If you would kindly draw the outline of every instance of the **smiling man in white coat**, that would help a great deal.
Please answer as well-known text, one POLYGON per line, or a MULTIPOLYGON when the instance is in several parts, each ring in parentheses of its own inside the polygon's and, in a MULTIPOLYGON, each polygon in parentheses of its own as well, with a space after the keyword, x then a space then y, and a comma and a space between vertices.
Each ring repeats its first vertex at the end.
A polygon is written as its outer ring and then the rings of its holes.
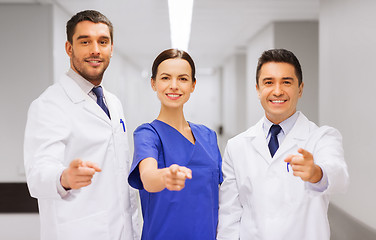
POLYGON ((264 52, 259 59, 256 74, 256 89, 262 106, 266 115, 255 125, 244 132, 229 140, 223 158, 223 170, 224 180, 220 187, 219 200, 219 219, 217 240, 285 240, 330 240, 330 230, 327 215, 330 194, 344 192, 347 187, 349 179, 343 151, 341 134, 334 128, 325 126, 319 127, 304 116, 302 112, 296 111, 297 103, 303 92, 302 70, 299 61, 293 53, 284 49, 273 49, 264 52))
POLYGON ((136 192, 131 189, 127 183, 130 156, 126 129, 122 106, 118 98, 101 87, 103 74, 109 64, 113 48, 113 26, 105 16, 96 11, 90 10, 77 13, 67 23, 67 34, 66 51, 70 58, 70 69, 58 82, 51 86, 30 105, 25 135, 24 153, 27 182, 32 197, 38 198, 41 227, 41 240, 127 240, 140 239, 140 228, 137 221, 138 213, 136 192))

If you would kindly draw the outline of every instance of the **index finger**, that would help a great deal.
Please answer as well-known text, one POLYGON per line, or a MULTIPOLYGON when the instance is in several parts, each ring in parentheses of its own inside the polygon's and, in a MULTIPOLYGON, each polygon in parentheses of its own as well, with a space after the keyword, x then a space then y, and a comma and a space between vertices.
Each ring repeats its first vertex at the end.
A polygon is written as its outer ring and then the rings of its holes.
POLYGON ((179 171, 185 173, 186 178, 191 179, 192 179, 192 170, 186 167, 180 167, 179 171))
POLYGON ((306 157, 310 157, 313 155, 311 153, 302 148, 299 148, 298 151, 298 153, 302 154, 304 158, 305 157, 306 159, 306 157))
POLYGON ((96 171, 92 168, 84 166, 82 168, 81 166, 78 170, 77 175, 82 176, 92 176, 94 175, 96 171))
POLYGON ((96 172, 100 172, 101 170, 97 164, 89 161, 85 161, 87 162, 84 162, 84 166, 91 168, 93 168, 96 172))
POLYGON ((288 163, 292 161, 292 158, 295 156, 291 154, 287 156, 284 161, 288 163))

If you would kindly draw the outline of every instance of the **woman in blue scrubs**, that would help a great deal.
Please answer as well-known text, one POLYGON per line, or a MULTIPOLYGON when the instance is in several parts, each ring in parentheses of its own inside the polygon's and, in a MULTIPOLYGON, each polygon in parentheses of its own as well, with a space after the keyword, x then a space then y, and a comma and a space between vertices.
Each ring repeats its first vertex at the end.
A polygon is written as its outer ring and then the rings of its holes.
POLYGON ((183 112, 183 107, 194 90, 196 82, 194 62, 186 52, 175 49, 168 49, 159 54, 153 64, 152 69, 151 86, 156 93, 161 103, 161 108, 157 119, 152 122, 141 125, 134 131, 134 155, 133 162, 128 180, 131 186, 140 190, 140 195, 144 222, 142 236, 142 240, 177 240, 215 240, 218 215, 218 186, 222 182, 221 163, 221 156, 219 151, 215 132, 204 126, 186 121, 183 112))

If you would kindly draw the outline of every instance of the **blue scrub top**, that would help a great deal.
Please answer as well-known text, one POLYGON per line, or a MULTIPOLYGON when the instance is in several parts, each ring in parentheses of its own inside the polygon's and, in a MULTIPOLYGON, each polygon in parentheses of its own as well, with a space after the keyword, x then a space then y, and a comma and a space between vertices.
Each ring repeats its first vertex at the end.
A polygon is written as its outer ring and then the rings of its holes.
POLYGON ((191 123, 189 124, 195 139, 195 144, 193 144, 174 128, 167 124, 155 119, 152 123, 139 126, 134 133, 134 154, 133 161, 128 181, 131 186, 140 190, 140 195, 144 222, 142 236, 142 240, 177 240, 210 240, 216 238, 216 230, 218 219, 218 189, 219 185, 223 180, 221 169, 221 157, 217 143, 217 138, 215 132, 204 126, 191 123), (170 191, 166 189, 157 193, 150 193, 144 190, 139 173, 138 165, 140 161, 149 157, 156 159, 158 163, 158 168, 164 168, 174 164, 187 167, 192 170, 192 180, 186 179, 185 188, 180 191, 170 191))

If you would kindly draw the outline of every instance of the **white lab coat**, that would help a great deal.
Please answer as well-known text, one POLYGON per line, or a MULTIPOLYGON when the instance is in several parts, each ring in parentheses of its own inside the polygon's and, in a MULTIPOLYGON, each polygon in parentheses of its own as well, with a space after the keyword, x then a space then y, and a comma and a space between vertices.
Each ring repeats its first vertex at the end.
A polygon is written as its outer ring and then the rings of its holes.
POLYGON ((327 216, 327 211, 329 200, 329 194, 336 192, 344 192, 348 184, 348 176, 347 167, 344 159, 341 134, 335 129, 330 127, 318 127, 300 112, 297 121, 278 149, 273 158, 271 158, 262 126, 264 119, 260 120, 256 125, 228 141, 223 160, 223 169, 224 181, 220 187, 219 200, 219 211, 218 240, 234 240, 238 239, 245 240, 280 240, 284 239, 295 240, 330 240, 330 231, 327 216), (312 153, 315 161, 323 170, 327 176, 328 186, 325 191, 319 192, 314 189, 313 184, 303 181, 298 177, 293 176, 292 170, 287 172, 287 165, 283 160, 290 154, 298 154, 297 149, 301 147, 312 153))
POLYGON ((30 106, 25 134, 24 156, 27 181, 31 195, 38 199, 41 227, 41 240, 123 240, 140 239, 140 228, 138 219, 137 193, 129 187, 127 180, 130 164, 130 156, 127 135, 120 120, 125 121, 121 103, 115 96, 105 90, 104 92, 111 117, 111 121, 93 99, 83 92, 74 80, 65 75, 59 81, 50 87, 37 99, 30 106), (103 171, 95 174, 90 185, 78 190, 70 190, 67 195, 61 196, 56 189, 62 172, 72 160, 77 158, 97 163, 103 171))

